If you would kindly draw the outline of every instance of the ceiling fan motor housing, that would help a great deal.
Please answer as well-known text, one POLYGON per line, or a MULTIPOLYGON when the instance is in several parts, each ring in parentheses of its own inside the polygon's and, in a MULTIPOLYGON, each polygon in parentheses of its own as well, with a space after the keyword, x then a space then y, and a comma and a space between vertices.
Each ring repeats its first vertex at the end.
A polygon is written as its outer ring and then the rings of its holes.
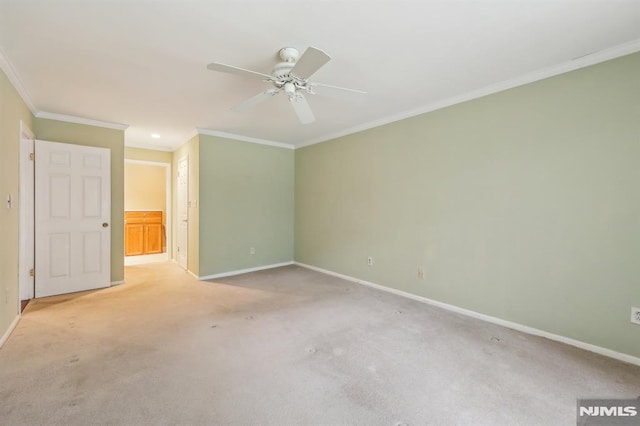
POLYGON ((279 79, 288 76, 291 70, 294 66, 296 62, 281 62, 277 64, 273 67, 272 74, 274 78, 279 79))
POLYGON ((279 57, 284 61, 275 65, 272 71, 273 80, 272 81, 277 88, 283 88, 290 97, 294 95, 296 90, 301 89, 308 91, 306 80, 300 78, 290 73, 299 58, 299 52, 296 48, 286 47, 279 50, 279 57))

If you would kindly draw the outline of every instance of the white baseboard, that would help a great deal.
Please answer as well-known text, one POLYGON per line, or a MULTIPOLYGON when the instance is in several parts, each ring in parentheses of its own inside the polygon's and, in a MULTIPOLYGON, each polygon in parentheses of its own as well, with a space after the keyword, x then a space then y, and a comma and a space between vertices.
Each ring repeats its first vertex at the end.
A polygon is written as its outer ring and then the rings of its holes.
POLYGON ((294 264, 294 261, 289 261, 289 262, 267 265, 251 268, 220 273, 211 275, 203 276, 197 278, 202 281, 205 280, 220 278, 230 276, 242 274, 252 272, 269 269, 290 265, 294 264))
POLYGON ((175 258, 171 258, 173 259, 170 259, 170 262, 174 263, 182 269, 188 274, 195 278, 195 279, 199 279, 199 277, 197 275, 187 268, 186 269, 179 265, 176 259, 175 258))
POLYGON ((120 285, 125 283, 125 280, 121 280, 119 281, 113 281, 109 284, 112 286, 120 285))
POLYGON ((137 265, 150 263, 163 262, 169 261, 168 253, 164 252, 165 253, 152 254, 148 255, 130 256, 126 256, 124 259, 124 265, 127 266, 137 265))
POLYGON ((628 363, 640 366, 640 358, 566 337, 495 317, 487 315, 431 299, 388 287, 377 284, 328 270, 294 261, 296 265, 370 287, 438 307, 467 316, 536 336, 542 337, 569 345, 615 359, 628 363))
POLYGON ((0 348, 4 345, 17 325, 19 321, 21 316, 19 315, 18 314, 10 325, 5 333, 0 339, 0 348))

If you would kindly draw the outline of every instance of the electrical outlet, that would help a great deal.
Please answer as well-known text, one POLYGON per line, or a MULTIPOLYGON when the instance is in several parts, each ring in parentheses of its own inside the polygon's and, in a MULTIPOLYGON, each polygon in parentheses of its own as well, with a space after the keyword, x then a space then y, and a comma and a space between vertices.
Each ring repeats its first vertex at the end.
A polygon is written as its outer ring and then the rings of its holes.
POLYGON ((367 264, 368 266, 372 266, 373 264, 373 257, 369 256, 367 259, 367 264))
POLYGON ((424 269, 422 267, 418 267, 417 277, 420 279, 424 279, 424 269))
POLYGON ((631 321, 632 323, 640 325, 640 308, 636 307, 632 307, 631 310, 631 321))
POLYGON ((256 251, 255 252, 255 247, 250 247, 249 252, 252 255, 254 255, 256 251))

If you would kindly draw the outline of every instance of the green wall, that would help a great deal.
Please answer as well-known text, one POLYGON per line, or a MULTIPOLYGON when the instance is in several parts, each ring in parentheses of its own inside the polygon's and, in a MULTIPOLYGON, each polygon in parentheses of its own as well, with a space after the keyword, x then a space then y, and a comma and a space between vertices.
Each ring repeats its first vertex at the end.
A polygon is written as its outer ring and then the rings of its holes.
POLYGON ((296 150, 295 229, 295 257, 298 261, 638 357, 640 353, 640 326, 630 324, 630 308, 640 304, 640 54, 635 54, 373 129, 296 150), (374 266, 366 266, 367 255, 374 258, 374 266), (424 279, 418 278, 418 268, 424 268, 424 279))
POLYGON ((19 295, 18 283, 19 225, 19 158, 20 136, 20 120, 33 131, 33 116, 2 70, 0 70, 0 195, 2 202, 0 206, 0 339, 4 335, 18 314, 19 295), (10 194, 13 201, 13 209, 6 208, 6 197, 10 194))
POLYGON ((189 223, 188 234, 188 262, 187 269, 198 277, 200 268, 199 263, 200 242, 199 238, 200 232, 200 226, 199 222, 200 212, 199 202, 200 196, 199 171, 200 168, 199 153, 200 142, 199 135, 196 135, 176 150, 173 154, 172 177, 173 216, 173 225, 172 229, 173 237, 173 258, 176 258, 177 237, 176 234, 178 228, 177 191, 177 183, 178 163, 182 158, 187 157, 189 166, 188 187, 188 198, 190 205, 188 209, 188 219, 189 223))
POLYGON ((294 164, 294 150, 204 135, 200 135, 200 277, 231 271, 293 261, 294 164), (255 254, 250 254, 250 247, 255 247, 255 254))
MULTIPOLYGON (((640 328, 629 322, 630 306, 640 306, 640 263, 640 200, 637 196, 640 170, 640 53, 618 59, 296 151, 198 134, 174 153, 149 153, 127 148, 127 158, 173 163, 173 199, 178 159, 188 154, 190 162, 189 209, 189 271, 202 276, 290 261, 293 257, 298 261, 635 356, 640 356, 640 328), (374 258, 374 266, 366 266, 367 255, 374 258), (418 278, 418 268, 424 269, 424 278, 418 278)), ((39 139, 111 148, 112 154, 112 281, 123 280, 123 172, 125 152, 123 131, 34 118, 4 74, 0 74, 0 195, 18 197, 19 120, 26 122, 39 139)), ((0 336, 17 316, 18 208, 0 208, 0 336)))
POLYGON ((34 123, 35 127, 34 132, 38 140, 42 140, 106 148, 111 149, 111 278, 111 282, 119 282, 124 280, 124 131, 72 123, 40 118, 35 118, 34 123))

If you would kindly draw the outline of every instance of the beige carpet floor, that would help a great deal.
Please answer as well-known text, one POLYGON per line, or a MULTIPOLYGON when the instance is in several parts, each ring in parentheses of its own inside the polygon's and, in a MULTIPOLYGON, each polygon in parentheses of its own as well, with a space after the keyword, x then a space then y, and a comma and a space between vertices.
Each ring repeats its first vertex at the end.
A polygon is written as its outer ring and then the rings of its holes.
POLYGON ((0 352, 0 425, 314 425, 318 424, 347 425, 567 425, 576 424, 576 397, 636 398, 640 393, 640 367, 629 365, 585 351, 476 320, 299 267, 291 266, 200 283, 172 263, 127 267, 125 285, 102 290, 39 299, 30 303, 15 331, 0 352))

